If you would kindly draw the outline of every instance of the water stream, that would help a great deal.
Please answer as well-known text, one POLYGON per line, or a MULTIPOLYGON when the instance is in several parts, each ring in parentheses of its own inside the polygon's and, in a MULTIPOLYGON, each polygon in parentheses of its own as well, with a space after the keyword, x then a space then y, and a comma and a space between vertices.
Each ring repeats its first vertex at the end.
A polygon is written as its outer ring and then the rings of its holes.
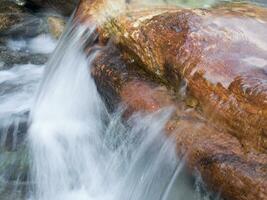
MULTIPOLYGON (((98 51, 93 51, 87 58, 83 52, 84 46, 94 42, 88 40, 93 40, 94 28, 88 29, 81 27, 70 27, 66 32, 48 64, 34 105, 30 117, 29 143, 32 161, 31 168, 31 180, 33 187, 29 199, 44 200, 116 200, 120 199, 137 200, 162 200, 177 199, 179 195, 172 196, 171 192, 181 171, 184 163, 178 159, 176 155, 174 142, 164 134, 164 126, 172 111, 170 107, 156 113, 145 115, 140 113, 131 117, 126 124, 121 122, 121 109, 112 115, 108 113, 97 91, 94 81, 90 75, 90 64, 98 51)), ((185 196, 179 199, 201 199, 197 192, 190 188, 185 196)))
MULTIPOLYGON (((211 200, 218 199, 202 187, 201 179, 195 179, 188 175, 184 167, 183 160, 176 155, 174 141, 164 135, 164 126, 173 110, 169 107, 152 114, 136 113, 126 122, 121 119, 123 108, 119 108, 115 113, 108 113, 99 95, 94 81, 90 74, 90 64, 101 49, 93 51, 88 56, 83 53, 85 45, 92 45, 95 38, 94 27, 89 28, 70 24, 57 46, 47 65, 16 65, 11 68, 0 71, 0 85, 5 89, 0 92, 2 97, 0 106, 1 130, 1 141, 0 176, 1 185, 0 193, 4 200, 102 200, 211 200)), ((48 39, 40 36, 32 40, 23 40, 9 41, 8 46, 14 50, 26 49, 36 53, 51 53, 56 43, 48 39)))
POLYGON ((177 160, 174 149, 174 145, 163 136, 162 130, 170 112, 168 109, 150 116, 135 115, 129 122, 129 128, 124 127, 120 121, 120 112, 113 115, 108 114, 98 94, 94 82, 89 73, 90 63, 94 58, 97 52, 93 53, 87 58, 82 52, 85 44, 93 31, 79 27, 68 31, 48 64, 44 78, 35 104, 31 113, 31 125, 29 133, 29 142, 33 158, 32 169, 32 181, 34 185, 32 198, 42 200, 53 199, 57 200, 76 199, 80 200, 101 199, 144 199, 151 200, 161 199, 162 195, 177 167, 177 160))

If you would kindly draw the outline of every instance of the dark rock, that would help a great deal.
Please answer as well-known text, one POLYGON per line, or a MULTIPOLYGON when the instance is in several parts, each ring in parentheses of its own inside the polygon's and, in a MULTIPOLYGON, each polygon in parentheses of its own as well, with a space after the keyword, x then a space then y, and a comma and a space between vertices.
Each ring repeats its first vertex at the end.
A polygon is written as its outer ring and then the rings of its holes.
POLYGON ((27 0, 32 6, 39 7, 39 9, 49 9, 57 13, 68 16, 73 12, 78 2, 78 0, 27 0))
POLYGON ((9 116, 9 119, 1 119, 0 134, 1 148, 5 150, 6 151, 15 151, 21 147, 25 142, 27 132, 28 128, 28 114, 26 113, 23 115, 13 116, 9 116))
POLYGON ((7 1, 2 1, 0 7, 0 36, 4 36, 17 35, 30 37, 35 36, 45 31, 45 23, 43 19, 33 15, 32 14, 28 12, 28 10, 23 7, 18 6, 18 5, 13 2, 7 1))

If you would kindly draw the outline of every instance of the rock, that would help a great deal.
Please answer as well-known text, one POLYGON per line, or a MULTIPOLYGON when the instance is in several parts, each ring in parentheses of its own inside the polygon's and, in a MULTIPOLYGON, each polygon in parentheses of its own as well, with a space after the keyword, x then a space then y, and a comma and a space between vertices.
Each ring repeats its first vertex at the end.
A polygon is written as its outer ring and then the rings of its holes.
POLYGON ((145 72, 140 68, 137 69, 132 66, 130 62, 125 62, 123 56, 120 52, 118 48, 113 45, 111 45, 101 51, 101 53, 96 59, 93 64, 97 66, 92 69, 92 74, 95 78, 96 84, 98 88, 99 92, 102 96, 108 108, 111 112, 115 110, 121 101, 120 96, 121 88, 127 81, 136 79, 136 73, 138 76, 139 81, 143 79, 148 80, 149 79, 145 76, 145 72))
POLYGON ((225 199, 242 200, 267 199, 267 148, 266 144, 267 114, 267 87, 266 80, 267 54, 265 36, 267 29, 267 10, 253 5, 245 4, 226 4, 209 10, 199 9, 190 10, 173 7, 156 7, 142 10, 129 7, 116 15, 110 15, 105 23, 97 18, 101 12, 100 8, 104 1, 93 1, 83 0, 77 10, 76 17, 81 23, 88 24, 97 23, 101 41, 110 40, 111 46, 104 50, 95 61, 95 67, 92 72, 100 92, 110 107, 114 107, 121 101, 128 106, 125 117, 129 116, 132 112, 141 111, 151 112, 168 105, 176 107, 176 112, 166 127, 167 133, 175 135, 177 143, 177 151, 180 156, 186 155, 187 165, 192 170, 197 169, 209 187, 215 191, 220 191, 225 199), (120 49, 114 50, 114 44, 120 49), (112 101, 114 95, 116 100, 112 101))
POLYGON ((28 124, 28 113, 23 113, 25 114, 14 116, 7 118, 1 118, 0 131, 0 146, 1 150, 0 159, 0 175, 2 180, 0 194, 2 199, 13 199, 15 192, 18 199, 21 195, 21 199, 25 199, 27 194, 28 188, 32 186, 29 181, 29 169, 30 165, 29 152, 26 145, 27 130, 28 124))
POLYGON ((186 155, 187 165, 192 170, 197 169, 209 187, 215 191, 220 191, 224 199, 239 200, 267 200, 267 194, 267 133, 267 73, 267 53, 265 36, 267 31, 267 10, 253 5, 245 4, 225 4, 209 10, 205 9, 185 9, 174 7, 157 7, 146 9, 138 9, 127 6, 124 11, 110 15, 105 23, 98 19, 104 1, 97 1, 83 0, 77 10, 76 19, 87 25, 97 24, 100 37, 100 41, 110 41, 111 46, 104 50, 95 61, 92 73, 95 78, 99 91, 112 109, 121 101, 128 106, 126 117, 136 111, 142 111, 151 112, 168 105, 174 106, 177 111, 166 127, 167 133, 175 135, 177 143, 177 151, 180 156, 186 155), (119 48, 115 52, 114 48, 114 44, 119 48), (116 100, 112 101, 114 95, 116 100))
POLYGON ((14 3, 7 1, 3 1, 2 3, 1 1, 0 10, 1 15, 0 20, 0 30, 1 32, 6 30, 11 26, 15 24, 19 21, 19 17, 15 17, 20 15, 23 13, 23 9, 22 8, 18 6, 14 3), (9 14, 13 13, 12 14, 12 15, 9 14))
POLYGON ((78 0, 26 0, 30 3, 41 8, 45 9, 49 9, 54 11, 57 13, 68 16, 73 12, 78 2, 78 0))
POLYGON ((196 110, 186 107, 184 103, 176 97, 174 93, 166 88, 166 86, 157 84, 150 75, 143 71, 137 63, 129 63, 123 54, 115 47, 111 44, 100 53, 94 62, 92 72, 101 95, 109 107, 117 107, 120 101, 127 106, 125 117, 129 116, 134 112, 140 111, 145 112, 153 112, 167 106, 173 106, 176 111, 166 126, 166 133, 174 135, 177 143, 177 151, 180 156, 186 156, 187 165, 191 171, 198 170, 206 183, 212 191, 219 191, 224 199, 239 200, 252 200, 256 199, 263 200, 267 200, 266 186, 267 188, 267 170, 266 166, 267 162, 267 155, 263 154, 245 153, 238 139, 230 134, 218 129, 212 125, 205 119, 196 110))
POLYGON ((22 146, 25 142, 26 137, 28 128, 28 113, 23 113, 25 114, 13 116, 9 116, 9 118, 1 118, 0 131, 0 147, 2 150, 11 151, 15 151, 22 146))
POLYGON ((47 18, 48 28, 49 26, 49 31, 51 34, 55 39, 59 39, 59 38, 63 32, 65 28, 66 24, 66 20, 64 18, 55 16, 51 16, 47 18))
POLYGON ((27 9, 24 8, 17 5, 16 3, 8 1, 2 1, 0 7, 0 36, 4 36, 17 35, 30 37, 35 36, 45 31, 45 25, 44 20, 40 18, 33 15, 29 13, 27 9))
POLYGON ((0 61, 4 63, 2 67, 0 67, 0 69, 7 69, 11 67, 15 64, 27 64, 42 65, 46 63, 48 59, 49 55, 43 54, 33 54, 29 52, 23 51, 15 51, 8 48, 4 46, 0 46, 0 61))
POLYGON ((29 170, 30 165, 29 167, 30 162, 28 149, 24 145, 16 151, 11 152, 5 151, 1 151, 0 169, 1 181, 2 179, 0 195, 1 193, 1 199, 7 199, 5 200, 11 199, 15 196, 13 195, 16 194, 16 198, 21 199, 26 199, 28 194, 28 192, 27 194, 28 188, 32 187, 31 181, 30 183, 29 180, 29 175, 30 177, 29 170))
POLYGON ((168 8, 164 9, 154 9, 150 11, 133 11, 109 21, 103 31, 103 35, 109 34, 120 47, 127 51, 130 59, 137 59, 145 69, 179 92, 181 80, 187 83, 187 94, 197 99, 199 108, 207 118, 216 123, 218 127, 222 128, 238 138, 247 151, 256 151, 267 152, 267 89, 266 78, 267 56, 265 36, 267 29, 267 9, 245 4, 233 4, 229 6, 219 7, 212 10, 189 10, 168 8), (257 34, 250 31, 257 30, 257 34))

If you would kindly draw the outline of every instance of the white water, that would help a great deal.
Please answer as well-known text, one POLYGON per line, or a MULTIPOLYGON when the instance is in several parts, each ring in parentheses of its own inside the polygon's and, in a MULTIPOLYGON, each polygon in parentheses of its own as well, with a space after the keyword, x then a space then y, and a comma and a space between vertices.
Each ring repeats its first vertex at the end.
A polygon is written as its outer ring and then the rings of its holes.
MULTIPOLYGON (((70 28, 63 37, 49 62, 46 66, 26 65, 15 65, 12 69, 0 71, 0 85, 7 88, 1 92, 0 108, 1 126, 8 127, 15 123, 12 145, 12 153, 0 153, 0 160, 8 159, 12 158, 10 166, 18 166, 0 173, 0 193, 4 192, 3 200, 13 200, 25 199, 25 193, 29 194, 26 199, 31 200, 209 200, 209 196, 202 197, 201 192, 194 189, 191 181, 182 170, 183 164, 177 157, 175 151, 175 145, 171 138, 166 138, 163 130, 171 112, 171 108, 149 115, 139 113, 133 116, 126 122, 122 123, 121 115, 122 109, 112 114, 108 114, 105 107, 100 98, 93 80, 90 74, 90 63, 98 52, 95 51, 88 57, 83 54, 83 47, 89 43, 88 38, 92 38, 92 31, 80 27, 79 29, 70 28), (24 171, 20 168, 24 165, 25 149, 20 149, 16 153, 17 141, 22 139, 16 137, 21 121, 26 122, 28 109, 31 109, 30 120, 30 129, 28 133, 28 146, 30 150, 30 167, 31 179, 28 181, 22 178, 24 171), (45 72, 35 100, 33 94, 36 90, 45 67, 45 72), (15 169, 19 171, 14 181, 10 181, 12 175, 15 169), (13 185, 10 189, 5 187, 1 188, 6 184, 13 185)), ((54 44, 49 42, 46 37, 40 36, 32 40, 23 42, 23 40, 14 40, 9 42, 10 47, 14 46, 18 51, 31 49, 34 54, 33 49, 40 49, 40 52, 46 53, 51 51, 54 44), (42 47, 49 50, 42 51, 42 47)), ((6 145, 8 129, 1 132, 1 146, 6 145)), ((0 162, 0 170, 4 163, 0 162)))
POLYGON ((33 190, 32 199, 43 200, 116 200, 121 199, 144 200, 156 200, 166 196, 165 191, 177 167, 177 159, 175 153, 175 147, 170 140, 166 139, 163 133, 164 125, 170 114, 169 109, 147 116, 136 115, 129 122, 131 128, 126 128, 121 124, 119 112, 114 116, 109 116, 99 96, 94 82, 89 73, 90 62, 94 59, 95 54, 91 54, 88 59, 82 52, 86 40, 90 35, 90 31, 81 28, 69 31, 65 36, 47 67, 45 76, 34 107, 31 113, 31 125, 29 133, 29 140, 33 159, 32 178, 35 186, 33 190))
MULTIPOLYGON (((38 88, 38 85, 43 75, 45 65, 34 65, 30 63, 26 64, 17 64, 10 66, 0 60, 1 65, 0 68, 0 89, 1 87, 0 95, 0 200, 16 200, 23 199, 25 193, 26 187, 28 187, 27 177, 28 165, 27 163, 28 157, 27 151, 25 145, 25 139, 27 128, 28 113, 34 102, 34 94, 38 88)), ((41 35, 31 39, 16 39, 8 40, 6 46, 12 50, 19 53, 24 52, 28 52, 35 53, 35 48, 45 48, 47 53, 51 53, 56 43, 56 42, 49 39, 49 36, 45 35, 41 35), (43 45, 37 45, 36 41, 38 41, 43 45)))
POLYGON ((50 35, 46 34, 42 34, 35 37, 36 38, 28 39, 9 39, 7 42, 7 47, 14 51, 20 51, 22 50, 27 51, 33 53, 47 54, 53 52, 53 51, 55 48, 57 43, 56 42, 50 35))
MULTIPOLYGON (((12 149, 16 148, 18 130, 21 123, 26 123, 27 119, 26 114, 30 109, 34 102, 34 94, 37 90, 39 81, 42 77, 45 66, 43 65, 35 65, 28 63, 30 64, 17 64, 13 66, 8 66, 7 69, 0 70, 0 89, 1 87, 0 96, 0 146, 1 148, 5 146, 7 141, 8 134, 10 133, 10 128, 13 127, 14 128, 13 132, 12 149)), ((31 39, 16 39, 8 40, 7 47, 14 51, 29 51, 32 53, 50 53, 55 49, 56 42, 51 39, 48 35, 40 35, 35 38, 31 39), (40 47, 46 50, 38 51, 40 47)))

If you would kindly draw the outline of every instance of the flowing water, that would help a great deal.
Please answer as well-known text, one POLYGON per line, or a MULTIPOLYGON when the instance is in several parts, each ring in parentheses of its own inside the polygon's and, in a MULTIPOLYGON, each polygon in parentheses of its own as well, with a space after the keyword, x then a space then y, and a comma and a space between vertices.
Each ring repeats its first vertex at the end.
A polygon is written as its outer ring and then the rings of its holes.
POLYGON ((31 114, 31 127, 29 133, 29 141, 33 158, 32 179, 35 183, 32 198, 41 200, 52 199, 58 200, 75 199, 149 199, 160 199, 177 165, 176 157, 170 144, 164 139, 161 133, 165 122, 169 116, 169 111, 163 111, 152 116, 136 116, 131 120, 132 128, 128 129, 121 124, 119 113, 109 116, 98 94, 93 80, 90 75, 88 66, 95 56, 96 52, 87 57, 82 53, 86 40, 93 30, 80 29, 70 29, 65 36, 47 67, 45 76, 34 107, 31 114), (166 174, 160 177, 161 172, 166 174))
MULTIPOLYGON (((45 74, 34 105, 32 109, 30 118, 29 143, 32 161, 31 166, 31 174, 32 190, 29 198, 39 200, 117 200, 121 199, 136 200, 159 200, 176 199, 180 196, 173 189, 175 184, 180 184, 187 193, 182 195, 180 199, 201 199, 200 192, 194 190, 184 183, 187 178, 183 178, 182 183, 177 183, 176 179, 183 168, 183 162, 177 158, 174 143, 171 138, 166 138, 163 128, 171 113, 170 107, 153 114, 145 115, 140 113, 132 116, 126 124, 122 122, 121 117, 122 109, 110 115, 102 102, 90 73, 90 64, 98 52, 94 50, 88 57, 83 54, 84 46, 93 43, 94 27, 90 30, 83 27, 70 28, 63 37, 46 68, 45 74)), ((206 196, 202 198, 210 198, 206 196)))
MULTIPOLYGON (((206 191, 202 184, 200 176, 196 179, 188 175, 182 159, 177 157, 175 150, 175 144, 172 138, 167 138, 164 133, 164 127, 172 112, 172 108, 166 108, 152 114, 136 113, 127 121, 122 119, 123 108, 119 108, 115 113, 108 113, 105 106, 100 97, 90 73, 90 64, 101 49, 94 50, 88 56, 83 53, 85 47, 94 43, 95 35, 94 26, 89 29, 81 26, 69 25, 47 65, 35 65, 31 64, 17 65, 0 71, 1 98, 0 111, 1 148, 0 161, 0 193, 3 200, 17 200, 21 199, 30 200, 213 200, 219 198, 206 191), (26 134, 29 125, 28 135, 26 134)), ((22 50, 45 54, 50 53, 54 49, 55 43, 50 37, 39 36, 31 40, 10 40, 7 45, 13 50, 18 51, 22 50)))
MULTIPOLYGON (((172 111, 170 107, 152 114, 137 113, 126 122, 122 122, 122 108, 114 113, 108 113, 98 93, 94 82, 90 74, 90 64, 101 49, 95 50, 87 57, 83 52, 85 45, 92 45, 95 38, 94 28, 88 29, 81 27, 70 26, 60 41, 49 62, 45 65, 22 64, 0 70, 1 97, 0 112, 1 122, 0 193, 3 200, 19 199, 30 200, 118 200, 122 199, 133 200, 184 200, 188 199, 195 200, 214 199, 212 195, 202 189, 201 181, 196 181, 188 176, 183 166, 183 161, 178 158, 175 151, 175 145, 171 138, 167 138, 164 133, 164 126, 172 111), (26 134, 29 125, 28 135, 26 134)), ((39 36, 30 40, 9 40, 6 46, 15 51, 29 51, 33 53, 51 53, 56 43, 46 36, 39 36)))
MULTIPOLYGON (((26 137, 28 118, 28 113, 34 102, 34 94, 38 88, 38 84, 42 77, 45 65, 39 65, 31 64, 30 60, 28 64, 23 64, 7 65, 6 63, 2 63, 0 67, 0 85, 1 89, 0 94, 0 170, 0 190, 1 200, 19 199, 24 196, 29 185, 28 174, 28 153, 26 141, 26 137)), ((56 44, 48 35, 39 35, 38 37, 31 39, 12 39, 8 40, 6 45, 10 51, 14 51, 18 55, 28 53, 35 55, 36 52, 40 53, 40 46, 44 46, 42 52, 48 53, 52 52, 56 44)))

